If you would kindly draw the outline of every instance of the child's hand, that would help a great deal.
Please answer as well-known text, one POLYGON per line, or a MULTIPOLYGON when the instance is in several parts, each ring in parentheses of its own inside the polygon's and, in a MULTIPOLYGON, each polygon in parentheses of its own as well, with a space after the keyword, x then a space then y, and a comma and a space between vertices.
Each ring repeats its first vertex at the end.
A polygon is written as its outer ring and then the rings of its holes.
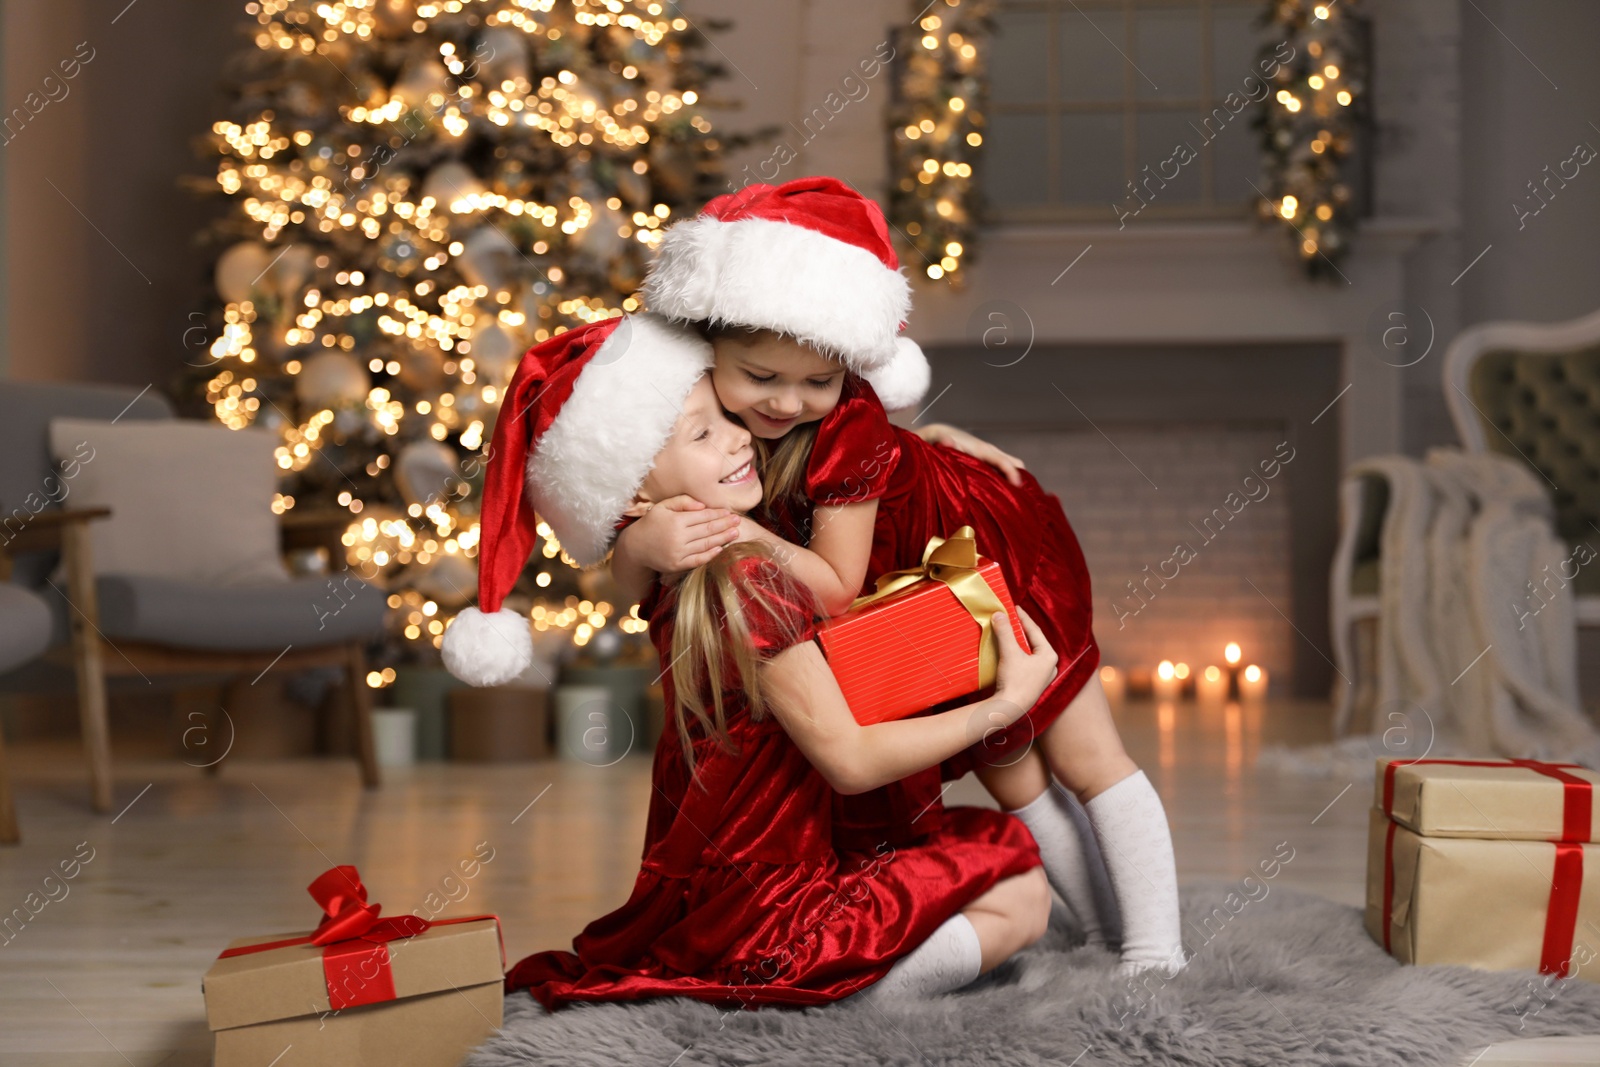
POLYGON ((1055 677, 1058 658, 1042 632, 1024 610, 1018 607, 1017 611, 1033 653, 1024 652, 1018 643, 1005 613, 1000 611, 993 615, 991 625, 998 638, 999 650, 995 696, 1018 709, 1015 718, 1020 718, 1039 698, 1055 677))
POLYGON ((997 447, 958 428, 944 424, 930 424, 919 428, 915 432, 927 442, 946 446, 966 454, 999 469, 1013 486, 1021 484, 1020 472, 1025 468, 1022 460, 1003 451, 997 447))
POLYGON ((726 508, 712 508, 687 495, 680 495, 655 504, 639 519, 627 527, 619 537, 629 538, 629 550, 640 563, 659 574, 677 573, 700 566, 712 559, 727 544, 739 539, 740 518, 726 508))

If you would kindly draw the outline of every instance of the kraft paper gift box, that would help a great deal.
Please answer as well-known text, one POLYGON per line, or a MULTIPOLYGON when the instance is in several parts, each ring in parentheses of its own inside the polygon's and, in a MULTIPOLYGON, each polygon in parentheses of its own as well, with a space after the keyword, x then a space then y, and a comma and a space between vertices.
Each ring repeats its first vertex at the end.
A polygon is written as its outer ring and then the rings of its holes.
POLYGON ((988 630, 988 615, 1003 608, 1021 648, 1029 647, 999 565, 978 555, 970 526, 961 528, 948 538, 931 539, 920 567, 880 577, 876 592, 858 599, 846 613, 822 624, 817 639, 856 720, 863 725, 909 717, 937 705, 974 694, 993 685, 998 639, 988 630))
POLYGON ((1489 969, 1537 969, 1545 973, 1600 979, 1600 846, 1594 843, 1597 772, 1574 765, 1522 760, 1379 760, 1370 819, 1366 927, 1373 938, 1402 963, 1467 965, 1489 969))
POLYGON ((234 940, 202 979, 209 1028, 215 1033, 215 1067, 274 1064, 278 1067, 453 1067, 497 1030, 502 1020, 504 956, 498 920, 489 915, 426 921, 412 915, 379 919, 379 905, 369 905, 354 867, 338 867, 319 877, 310 888, 326 913, 317 931, 234 940))

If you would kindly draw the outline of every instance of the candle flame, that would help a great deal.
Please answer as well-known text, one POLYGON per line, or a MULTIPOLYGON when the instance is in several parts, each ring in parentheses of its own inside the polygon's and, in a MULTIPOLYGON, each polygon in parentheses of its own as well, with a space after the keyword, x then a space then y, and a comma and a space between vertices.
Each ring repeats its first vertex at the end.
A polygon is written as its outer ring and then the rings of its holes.
POLYGON ((1252 664, 1246 667, 1243 673, 1245 680, 1254 683, 1260 680, 1262 676, 1262 671, 1260 667, 1252 664))
POLYGON ((1205 679, 1211 683, 1216 683, 1221 679, 1222 675, 1220 669, 1213 665, 1205 668, 1204 675, 1205 679))
POLYGON ((1237 665, 1242 657, 1242 651, 1240 645, 1236 642, 1230 642, 1226 645, 1224 654, 1227 662, 1231 665, 1237 665))
POLYGON ((1172 680, 1175 674, 1175 667, 1171 660, 1162 660, 1158 666, 1157 673, 1158 677, 1164 681, 1168 681, 1172 680))

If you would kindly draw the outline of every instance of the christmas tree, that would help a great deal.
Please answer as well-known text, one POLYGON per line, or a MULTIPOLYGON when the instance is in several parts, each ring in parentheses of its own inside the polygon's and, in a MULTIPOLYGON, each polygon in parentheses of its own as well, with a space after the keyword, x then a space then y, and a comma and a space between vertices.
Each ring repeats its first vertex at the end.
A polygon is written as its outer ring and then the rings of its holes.
MULTIPOLYGON (((716 163, 724 148, 696 108, 704 85, 724 72, 702 56, 707 40, 669 3, 628 0, 261 0, 245 4, 251 41, 230 70, 228 116, 215 123, 204 148, 218 163, 212 191, 230 197, 231 211, 204 236, 218 247, 209 350, 188 384, 229 427, 263 426, 280 433, 281 490, 273 509, 342 515, 344 558, 329 563, 387 589, 393 634, 388 662, 430 659, 449 620, 476 592, 477 491, 499 397, 526 348, 570 327, 636 309, 635 291, 665 226, 723 190, 716 163)), ((525 578, 525 600, 536 629, 566 631, 577 644, 643 630, 643 623, 604 600, 541 526, 546 542, 525 578)))

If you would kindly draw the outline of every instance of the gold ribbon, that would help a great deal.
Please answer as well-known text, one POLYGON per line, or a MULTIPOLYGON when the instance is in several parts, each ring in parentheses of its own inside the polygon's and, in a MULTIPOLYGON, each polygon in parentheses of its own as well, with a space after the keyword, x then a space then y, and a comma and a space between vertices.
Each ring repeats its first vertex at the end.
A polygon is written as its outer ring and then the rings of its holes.
POLYGON ((963 525, 947 538, 932 537, 927 544, 919 567, 887 572, 878 578, 874 592, 858 597, 849 607, 852 612, 865 606, 888 598, 924 580, 938 581, 946 585, 980 626, 979 689, 986 688, 994 684, 998 662, 998 644, 992 630, 992 615, 1005 609, 998 597, 978 570, 978 556, 973 528, 963 525))

